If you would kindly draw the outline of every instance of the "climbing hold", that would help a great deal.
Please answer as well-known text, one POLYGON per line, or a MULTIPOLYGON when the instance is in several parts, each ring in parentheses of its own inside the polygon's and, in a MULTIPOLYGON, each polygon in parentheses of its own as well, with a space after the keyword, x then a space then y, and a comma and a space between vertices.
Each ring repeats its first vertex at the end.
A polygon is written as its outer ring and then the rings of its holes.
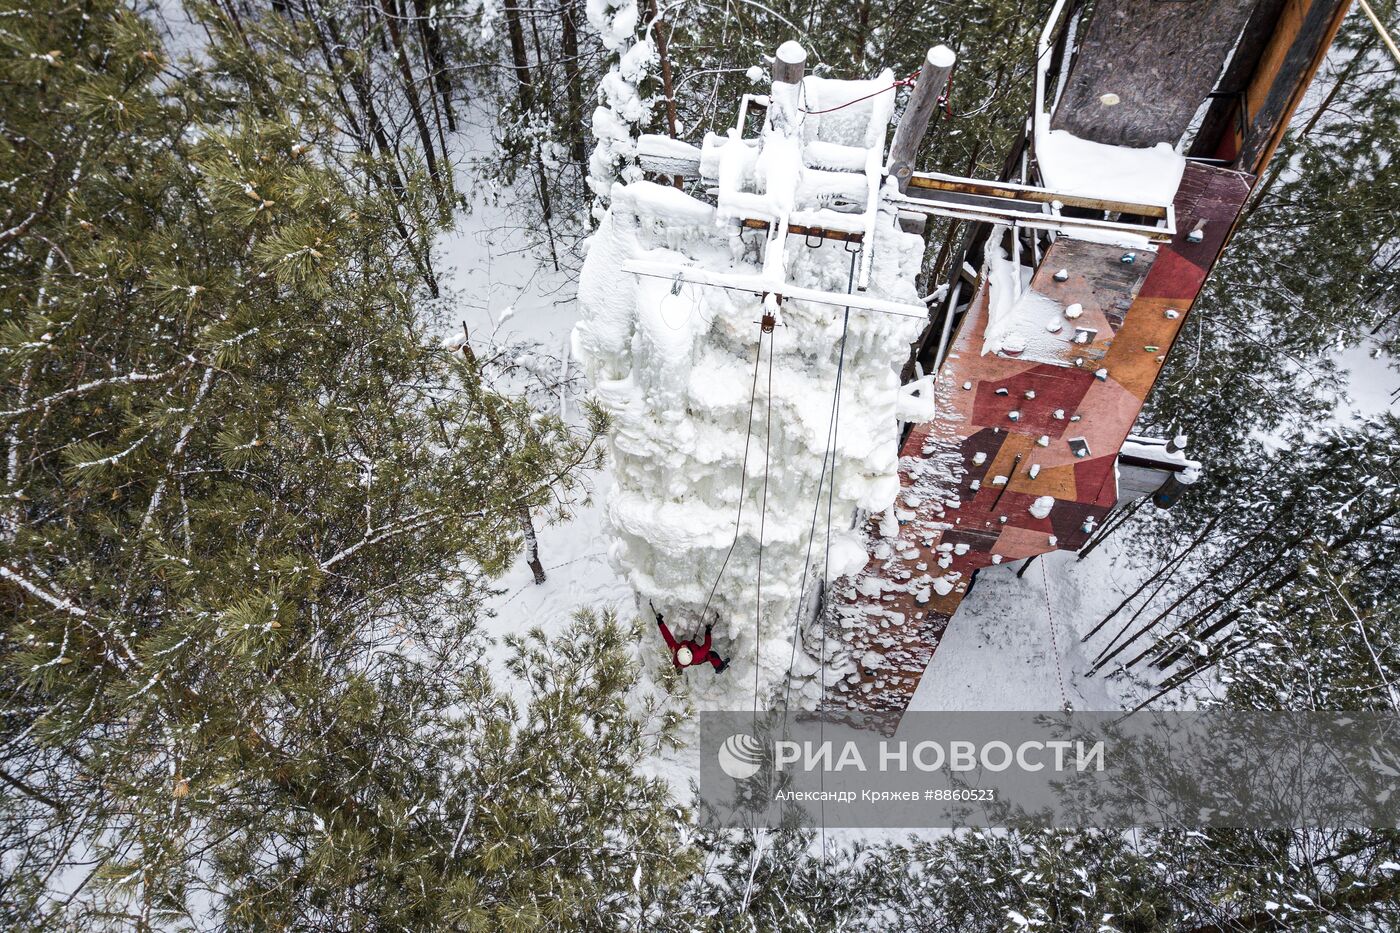
POLYGON ((1027 399, 1033 399, 1037 396, 1034 390, 1026 390, 1023 396, 1027 399))
POLYGON ((1081 420, 1081 416, 1076 414, 1076 415, 1070 417, 1070 422, 1078 422, 1081 420))
POLYGON ((1197 226, 1196 228, 1188 232, 1186 236, 1187 241, 1193 243, 1199 243, 1203 241, 1204 237, 1204 232, 1201 226, 1197 226))
POLYGON ((1103 106, 1116 106, 1121 102, 1121 98, 1116 93, 1110 92, 1106 92, 1099 97, 1100 101, 1103 106))
POLYGON ((1057 536, 1053 535, 1049 535, 1048 542, 1051 547, 1057 546, 1058 541, 1057 536))
POLYGON ((1048 435, 1041 435, 1036 442, 1038 446, 1045 447, 1049 447, 1049 439, 1048 435))
POLYGON ((1155 345, 1144 345, 1144 352, 1154 353, 1158 352, 1160 348, 1155 345))
POLYGON ((1033 464, 1029 467, 1028 474, 1029 478, 1033 480, 1036 479, 1040 471, 1040 464, 1033 464))
POLYGON ((1053 277, 1055 281, 1060 282, 1067 281, 1069 274, 1067 269, 1062 268, 1055 273, 1053 277))
POLYGON ((1005 396, 1009 394, 1009 390, 1004 387, 995 390, 995 394, 999 396, 1005 396))
POLYGON ((991 560, 993 564, 1000 564, 1002 561, 1002 556, 998 554, 992 554, 991 560))
POLYGON ((1125 252, 1120 258, 1120 262, 1123 264, 1133 264, 1137 258, 1135 252, 1125 252))
POLYGON ((1065 317, 1072 320, 1080 317, 1083 312, 1082 304, 1078 303, 1073 303, 1065 308, 1064 313, 1065 317))
POLYGON ((979 465, 985 462, 987 458, 987 453, 979 451, 974 454, 972 462, 976 465, 979 465))
POLYGON ((1050 333, 1059 333, 1062 329, 1062 325, 1060 321, 1053 319, 1047 323, 1046 328, 1050 333))
POLYGON ((1018 422, 1020 418, 1020 412, 1015 410, 1008 412, 1008 418, 1014 422, 1018 422))
POLYGON ((1065 420, 1065 411, 1062 409, 1057 409, 1052 413, 1052 417, 1056 420, 1065 420))
POLYGON ((1105 368, 1101 368, 1094 372, 1095 378, 1101 381, 1106 381, 1108 377, 1108 370, 1105 368))
POLYGON ((963 390, 970 390, 972 387, 972 381, 965 381, 962 385, 963 390))

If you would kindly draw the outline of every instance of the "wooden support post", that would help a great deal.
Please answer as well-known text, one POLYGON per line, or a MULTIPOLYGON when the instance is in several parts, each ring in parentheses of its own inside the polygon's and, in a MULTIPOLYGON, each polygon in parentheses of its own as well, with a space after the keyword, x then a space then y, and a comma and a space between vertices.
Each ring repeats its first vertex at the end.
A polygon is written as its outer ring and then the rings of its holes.
POLYGON ((946 85, 956 59, 955 53, 947 47, 940 45, 929 49, 906 108, 899 121, 890 151, 887 173, 895 178, 901 192, 907 188, 919 145, 925 134, 933 112, 937 106, 939 95, 946 85))
POLYGON ((772 71, 773 83, 797 84, 802 80, 805 71, 806 51, 799 43, 789 40, 780 45, 777 50, 772 71))

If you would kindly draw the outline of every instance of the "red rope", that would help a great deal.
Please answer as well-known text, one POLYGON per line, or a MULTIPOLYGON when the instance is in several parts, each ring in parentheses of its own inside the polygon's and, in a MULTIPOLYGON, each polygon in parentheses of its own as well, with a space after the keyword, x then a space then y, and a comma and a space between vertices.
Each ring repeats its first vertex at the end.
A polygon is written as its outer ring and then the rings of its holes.
POLYGON ((892 85, 834 107, 818 110, 810 110, 803 108, 799 108, 800 112, 810 115, 830 113, 859 103, 903 86, 911 86, 919 74, 917 69, 908 77, 895 80, 892 85))

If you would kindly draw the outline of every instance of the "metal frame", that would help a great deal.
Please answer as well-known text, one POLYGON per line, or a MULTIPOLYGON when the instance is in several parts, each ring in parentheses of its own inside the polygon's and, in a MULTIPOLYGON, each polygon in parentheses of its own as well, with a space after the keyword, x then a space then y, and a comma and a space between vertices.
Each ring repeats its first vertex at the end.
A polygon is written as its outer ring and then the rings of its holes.
POLYGON ((798 286, 784 281, 777 281, 759 274, 716 272, 693 266, 678 267, 670 263, 642 260, 629 260, 622 263, 622 270, 631 274, 751 293, 763 298, 790 299, 838 307, 889 314, 928 321, 927 305, 891 301, 856 292, 848 294, 836 293, 798 286))

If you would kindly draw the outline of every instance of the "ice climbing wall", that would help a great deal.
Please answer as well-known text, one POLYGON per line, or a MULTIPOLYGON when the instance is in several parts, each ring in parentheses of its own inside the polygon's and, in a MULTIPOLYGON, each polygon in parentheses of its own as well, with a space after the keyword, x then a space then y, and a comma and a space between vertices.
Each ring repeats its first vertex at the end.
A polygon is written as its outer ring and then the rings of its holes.
MULTIPOLYGON (((608 213, 590 244, 579 287, 581 319, 573 347, 609 416, 614 486, 607 501, 609 558, 635 589, 641 607, 651 603, 682 638, 715 624, 716 647, 733 665, 721 676, 704 667, 687 671, 689 683, 715 703, 750 703, 757 663, 762 691, 788 674, 796 625, 813 615, 825 551, 827 502, 821 500, 805 607, 798 607, 826 450, 846 312, 837 304, 773 297, 796 287, 841 295, 857 287, 862 260, 868 257, 872 272, 866 298, 913 304, 923 242, 899 230, 892 213, 866 210, 877 185, 893 94, 888 73, 873 81, 850 82, 809 78, 800 85, 776 86, 761 137, 709 136, 700 149, 669 141, 661 148, 698 167, 713 196, 645 181, 613 187, 608 213), (771 335, 760 331, 766 295, 778 318, 771 335), (843 239, 788 232, 798 224, 834 231, 843 239), (868 99, 824 115, 807 113, 863 98, 868 99), (639 263, 654 271, 649 276, 626 271, 639 263), (743 287, 696 283, 703 277, 743 287)), ((903 361, 922 321, 886 313, 852 310, 845 336, 844 377, 834 449, 833 572, 858 569, 866 561, 862 544, 850 530, 857 510, 883 510, 898 490, 897 377, 893 364, 903 361)), ((799 637, 795 663, 799 682, 817 667, 799 637)))
POLYGON ((991 240, 989 264, 937 381, 937 415, 911 432, 901 448, 901 491, 893 522, 872 521, 867 530, 871 559, 863 571, 844 583, 841 595, 842 636, 862 665, 839 682, 837 703, 851 714, 887 729, 896 724, 977 569, 1060 549, 1079 549, 1117 500, 1116 457, 1250 189, 1252 176, 1195 163, 1187 165, 1174 202, 1178 234, 1160 249, 1059 237, 1019 296, 1010 277, 1017 273, 991 240))

